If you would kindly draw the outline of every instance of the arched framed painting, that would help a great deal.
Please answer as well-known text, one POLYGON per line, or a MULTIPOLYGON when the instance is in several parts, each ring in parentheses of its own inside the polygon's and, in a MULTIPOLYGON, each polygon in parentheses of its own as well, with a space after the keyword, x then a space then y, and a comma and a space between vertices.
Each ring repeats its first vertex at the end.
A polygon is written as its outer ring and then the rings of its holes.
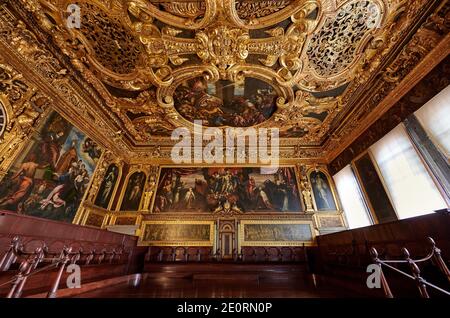
POLYGON ((117 183, 119 177, 119 173, 120 169, 116 164, 111 164, 108 169, 103 180, 98 193, 95 201, 95 205, 107 209, 109 206, 112 197, 115 191, 117 183))
POLYGON ((332 187, 330 180, 326 173, 320 170, 312 170, 309 174, 309 179, 312 189, 315 206, 317 211, 333 211, 337 210, 337 206, 334 193, 332 187))
POLYGON ((146 180, 146 174, 141 171, 137 171, 132 173, 128 176, 126 184, 127 184, 126 189, 124 193, 122 193, 122 198, 120 208, 121 211, 138 211, 140 206, 146 180))

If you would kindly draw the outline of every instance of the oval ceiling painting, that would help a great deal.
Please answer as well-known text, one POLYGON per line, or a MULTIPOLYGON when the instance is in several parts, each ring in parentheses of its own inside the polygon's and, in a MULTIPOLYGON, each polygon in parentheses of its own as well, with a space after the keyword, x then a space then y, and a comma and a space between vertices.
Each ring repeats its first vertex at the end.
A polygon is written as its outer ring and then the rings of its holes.
POLYGON ((240 85, 235 82, 224 80, 220 80, 213 83, 208 83, 204 78, 198 77, 186 81, 178 86, 174 94, 175 107, 182 117, 192 122, 196 120, 203 120, 203 125, 211 127, 231 126, 232 127, 248 127, 260 124, 270 118, 276 109, 276 101, 278 94, 272 86, 261 80, 254 78, 246 78, 243 84, 240 85))

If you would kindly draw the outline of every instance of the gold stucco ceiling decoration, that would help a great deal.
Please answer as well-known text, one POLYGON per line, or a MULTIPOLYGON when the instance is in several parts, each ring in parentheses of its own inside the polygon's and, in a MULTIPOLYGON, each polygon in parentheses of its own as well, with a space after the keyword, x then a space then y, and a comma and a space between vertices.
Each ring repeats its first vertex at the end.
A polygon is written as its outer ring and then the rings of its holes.
POLYGON ((323 78, 335 77, 347 69, 357 57, 357 50, 361 47, 361 43, 368 38, 370 31, 379 27, 383 16, 382 7, 380 3, 369 1, 353 1, 341 7, 337 10, 336 14, 326 19, 324 23, 312 37, 307 48, 306 53, 311 66, 317 75, 323 78))
POLYGON ((282 0, 272 1, 250 0, 182 0, 178 1, 148 0, 32 0, 41 10, 33 10, 40 24, 53 38, 55 43, 68 57, 89 83, 93 84, 112 111, 118 115, 136 145, 157 143, 167 139, 174 128, 182 126, 192 129, 194 119, 202 119, 205 125, 217 127, 279 127, 283 140, 295 139, 295 144, 319 146, 331 132, 335 118, 345 110, 354 79, 360 84, 367 65, 378 55, 388 53, 387 40, 399 17, 405 10, 405 0, 282 0), (67 6, 74 3, 81 8, 81 29, 67 28, 67 6))

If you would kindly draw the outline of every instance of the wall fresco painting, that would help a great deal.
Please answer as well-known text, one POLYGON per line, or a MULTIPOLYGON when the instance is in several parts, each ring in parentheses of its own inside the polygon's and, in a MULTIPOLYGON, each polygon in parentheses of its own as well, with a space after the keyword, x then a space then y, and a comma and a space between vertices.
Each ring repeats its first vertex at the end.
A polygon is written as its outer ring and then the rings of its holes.
POLYGON ((0 184, 0 209, 13 211, 22 214, 62 221, 71 222, 74 217, 96 167, 97 162, 101 155, 101 150, 95 142, 65 120, 57 113, 53 111, 49 116, 43 128, 33 136, 31 144, 17 160, 0 184))
POLYGON ((213 222, 201 222, 201 221, 185 223, 165 221, 161 222, 149 222, 144 224, 143 241, 148 244, 171 245, 185 244, 196 245, 212 245, 213 237, 213 222))
POLYGON ((243 213, 252 212, 276 212, 281 213, 302 211, 294 167, 280 167, 277 172, 270 174, 262 174, 260 168, 220 167, 216 168, 162 168, 159 181, 158 188, 152 212, 216 212, 227 203, 235 210, 243 213))
POLYGON ((300 241, 308 241, 312 240, 312 234, 311 229, 309 224, 244 224, 244 241, 251 242, 277 242, 300 241))

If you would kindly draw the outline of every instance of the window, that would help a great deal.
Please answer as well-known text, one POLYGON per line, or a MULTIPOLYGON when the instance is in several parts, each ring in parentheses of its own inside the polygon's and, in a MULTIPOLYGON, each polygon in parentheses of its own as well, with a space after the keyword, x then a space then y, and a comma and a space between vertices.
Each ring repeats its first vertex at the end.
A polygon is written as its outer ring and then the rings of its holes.
POLYGON ((450 150, 450 85, 432 99, 418 110, 414 113, 427 132, 444 154, 448 157, 450 150))
POLYGON ((350 166, 350 164, 340 171, 333 177, 346 217, 348 225, 352 229, 371 225, 371 220, 367 211, 366 205, 361 193, 356 179, 350 166))
POLYGON ((394 129, 370 148, 375 160, 379 167, 380 171, 397 212, 400 219, 417 216, 424 214, 431 213, 435 210, 441 209, 447 207, 445 202, 408 137, 403 125, 401 124, 394 129))

